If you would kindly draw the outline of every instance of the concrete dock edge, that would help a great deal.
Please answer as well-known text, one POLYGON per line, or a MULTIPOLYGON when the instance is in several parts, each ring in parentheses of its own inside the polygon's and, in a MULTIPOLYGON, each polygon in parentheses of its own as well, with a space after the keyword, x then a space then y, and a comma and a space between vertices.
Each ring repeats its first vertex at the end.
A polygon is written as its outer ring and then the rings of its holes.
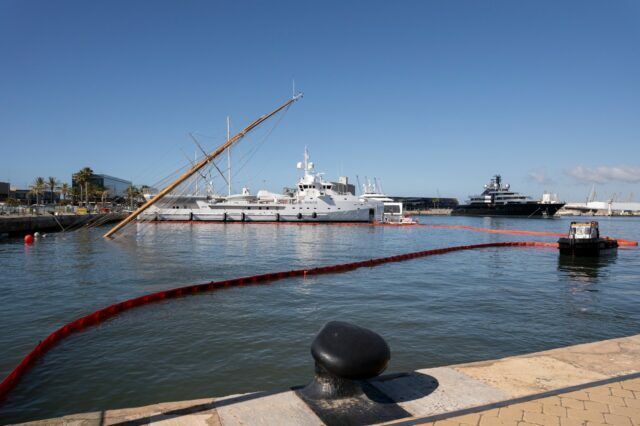
MULTIPOLYGON (((374 379, 369 382, 411 415, 384 424, 489 425, 526 425, 531 424, 564 426, 602 424, 640 426, 640 335, 626 337, 566 347, 540 352, 492 360, 417 370, 411 373, 387 375, 374 379)), ((278 425, 323 424, 319 417, 292 391, 267 393, 261 392, 217 398, 155 404, 150 406, 71 415, 58 418, 25 423, 29 425, 94 425, 157 424, 231 425, 270 424, 278 425)))

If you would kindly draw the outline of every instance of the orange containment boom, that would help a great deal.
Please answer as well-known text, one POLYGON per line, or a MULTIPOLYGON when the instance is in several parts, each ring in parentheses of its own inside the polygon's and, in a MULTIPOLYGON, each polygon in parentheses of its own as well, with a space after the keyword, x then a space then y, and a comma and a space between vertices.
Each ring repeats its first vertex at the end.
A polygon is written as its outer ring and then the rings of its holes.
MULTIPOLYGON (((477 232, 481 232, 497 234, 522 235, 557 237, 566 237, 567 233, 562 233, 543 231, 522 230, 508 229, 500 229, 484 228, 461 225, 442 225, 420 224, 420 226, 441 229, 459 229, 477 232)), ((615 238, 620 246, 638 246, 638 242, 633 240, 628 240, 617 238, 615 238)))
POLYGON ((459 251, 499 247, 546 247, 557 248, 557 243, 541 242, 500 242, 493 243, 458 246, 415 252, 393 256, 308 269, 302 269, 257 275, 182 287, 150 294, 127 300, 114 304, 71 322, 56 330, 36 346, 0 384, 0 400, 4 398, 18 383, 22 376, 31 369, 37 360, 41 358, 59 342, 70 335, 101 323, 123 312, 137 307, 175 298, 232 287, 262 284, 268 284, 282 279, 345 272, 365 267, 373 267, 384 264, 409 260, 432 255, 436 255, 459 251))

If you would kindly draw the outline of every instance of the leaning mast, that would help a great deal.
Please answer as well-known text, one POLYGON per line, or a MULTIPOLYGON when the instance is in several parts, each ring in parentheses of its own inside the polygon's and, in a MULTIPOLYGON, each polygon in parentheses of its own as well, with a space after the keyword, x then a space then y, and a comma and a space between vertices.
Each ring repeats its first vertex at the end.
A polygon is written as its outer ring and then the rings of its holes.
POLYGON ((286 102, 269 113, 260 117, 239 132, 202 159, 202 160, 195 164, 186 172, 152 198, 146 202, 105 234, 105 238, 110 237, 119 230, 132 221, 139 215, 177 187, 230 147, 241 139, 258 126, 271 117, 291 105, 302 97, 302 92, 295 95, 286 102))

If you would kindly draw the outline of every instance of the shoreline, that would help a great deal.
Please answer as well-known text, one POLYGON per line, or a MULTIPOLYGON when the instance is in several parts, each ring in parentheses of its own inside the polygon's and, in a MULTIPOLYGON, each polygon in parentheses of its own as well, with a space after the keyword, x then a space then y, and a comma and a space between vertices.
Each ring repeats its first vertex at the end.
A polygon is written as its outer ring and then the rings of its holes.
MULTIPOLYGON (((640 334, 631 336, 565 347, 539 352, 497 359, 423 369, 407 373, 385 375, 369 380, 369 384, 392 400, 391 406, 404 415, 393 419, 382 419, 384 424, 438 424, 459 425, 464 424, 483 425, 516 424, 522 421, 535 424, 584 424, 588 421, 615 424, 636 424, 640 419, 640 334)), ((225 425, 265 423, 270 424, 323 424, 322 418, 299 397, 294 389, 278 392, 261 392, 185 401, 160 403, 141 407, 98 411, 24 423, 26 425, 57 425, 68 424, 109 425, 126 423, 143 424, 167 421, 178 424, 225 425)))

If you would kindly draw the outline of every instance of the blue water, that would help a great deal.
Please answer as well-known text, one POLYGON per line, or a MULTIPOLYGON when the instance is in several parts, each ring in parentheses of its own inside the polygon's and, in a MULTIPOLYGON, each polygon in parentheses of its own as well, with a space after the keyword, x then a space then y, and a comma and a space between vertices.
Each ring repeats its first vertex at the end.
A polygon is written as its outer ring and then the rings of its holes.
MULTIPOLYGON (((45 356, 0 406, 0 424, 81 412, 260 390, 278 390, 310 381, 314 367, 308 348, 317 330, 328 320, 352 321, 383 334, 392 348, 391 372, 501 357, 573 344, 640 333, 640 249, 619 249, 617 255, 582 263, 560 258, 555 248, 497 248, 440 255, 339 274, 283 280, 270 285, 227 289, 138 308, 66 339, 45 356)), ((14 239, 0 241, 0 376, 4 377, 42 339, 63 324, 115 302, 151 292, 191 284, 260 273, 339 263, 447 246, 498 241, 552 241, 556 238, 490 234, 450 229, 219 224, 201 225, 140 225, 136 234, 113 242, 100 238, 106 228, 50 235, 29 247, 14 239)), ((420 222, 566 232, 570 219, 539 219, 420 217, 420 222)), ((640 240, 640 218, 599 218, 602 234, 640 240)))

